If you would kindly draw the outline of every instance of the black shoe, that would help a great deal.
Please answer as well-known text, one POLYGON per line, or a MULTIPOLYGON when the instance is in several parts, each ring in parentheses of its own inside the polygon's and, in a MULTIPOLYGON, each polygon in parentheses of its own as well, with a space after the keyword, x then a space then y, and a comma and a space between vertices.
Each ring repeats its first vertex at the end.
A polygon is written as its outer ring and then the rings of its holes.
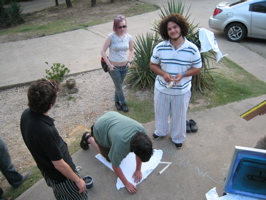
POLYGON ((191 128, 189 123, 190 122, 186 121, 186 133, 190 133, 191 132, 191 128))
POLYGON ((123 112, 128 112, 129 111, 128 106, 124 103, 121 105, 123 112))
POLYGON ((161 137, 159 136, 154 133, 153 133, 152 137, 155 139, 157 139, 161 137))
POLYGON ((182 143, 175 143, 175 145, 177 148, 181 148, 182 147, 182 143))
POLYGON ((31 172, 26 172, 22 174, 22 178, 23 177, 21 182, 20 185, 13 186, 12 185, 13 189, 17 189, 27 178, 31 175, 31 172))
POLYGON ((198 128, 196 122, 194 120, 190 119, 189 121, 189 125, 191 129, 192 132, 197 132, 198 130, 198 128))
POLYGON ((115 102, 115 106, 118 111, 121 111, 122 109, 121 104, 119 102, 115 102))
POLYGON ((88 135, 90 134, 86 131, 82 136, 80 143, 80 147, 84 150, 88 150, 89 149, 89 145, 88 140, 91 136, 92 135, 88 135))
POLYGON ((3 191, 1 187, 0 188, 0 200, 3 200, 3 191))

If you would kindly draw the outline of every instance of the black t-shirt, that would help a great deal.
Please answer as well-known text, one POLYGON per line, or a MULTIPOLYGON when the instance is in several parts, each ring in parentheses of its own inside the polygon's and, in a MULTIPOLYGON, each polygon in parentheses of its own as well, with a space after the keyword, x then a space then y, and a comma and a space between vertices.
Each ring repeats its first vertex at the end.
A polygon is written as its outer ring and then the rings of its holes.
POLYGON ((56 161, 62 159, 71 167, 74 172, 75 166, 69 153, 67 145, 60 136, 54 124, 54 120, 48 116, 30 111, 30 109, 27 109, 22 113, 20 125, 22 135, 25 143, 32 155, 39 169, 46 175, 51 179, 60 182, 66 181, 66 177, 59 172, 53 165, 52 161, 56 161))

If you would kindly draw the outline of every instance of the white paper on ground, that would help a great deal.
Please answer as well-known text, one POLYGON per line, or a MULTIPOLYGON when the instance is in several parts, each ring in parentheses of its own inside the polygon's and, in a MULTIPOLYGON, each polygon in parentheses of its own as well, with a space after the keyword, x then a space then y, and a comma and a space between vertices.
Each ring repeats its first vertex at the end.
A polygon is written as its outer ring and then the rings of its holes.
MULTIPOLYGON (((141 183, 144 179, 146 179, 149 174, 157 167, 161 160, 162 159, 163 151, 161 150, 154 149, 153 155, 148 162, 146 162, 142 163, 142 169, 141 167, 142 175, 142 180, 138 183, 137 184, 141 183)), ((123 159, 122 163, 121 163, 120 167, 128 181, 135 185, 134 180, 132 177, 133 173, 135 172, 136 166, 136 160, 135 155, 132 151, 131 153, 129 153, 127 157, 123 159)), ((95 157, 110 169, 113 171, 112 164, 105 159, 101 154, 97 154, 95 157)), ((117 179, 116 188, 118 190, 125 187, 121 180, 118 177, 117 179)))
POLYGON ((207 200, 218 200, 219 198, 219 197, 216 191, 216 187, 214 187, 214 188, 210 190, 210 191, 205 194, 207 200))
POLYGON ((260 199, 245 196, 233 194, 227 194, 227 195, 220 197, 219 200, 258 200, 260 199))
POLYGON ((216 191, 216 190, 215 186, 214 188, 210 190, 210 191, 206 193, 206 199, 209 200, 260 200, 258 199, 240 195, 230 194, 224 195, 226 196, 219 197, 216 191))

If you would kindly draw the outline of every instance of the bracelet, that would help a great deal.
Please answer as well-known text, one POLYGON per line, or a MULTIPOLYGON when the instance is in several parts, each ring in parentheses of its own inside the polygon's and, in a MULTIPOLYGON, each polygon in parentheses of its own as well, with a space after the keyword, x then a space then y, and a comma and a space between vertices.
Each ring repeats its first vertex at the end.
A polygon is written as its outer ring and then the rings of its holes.
POLYGON ((186 74, 185 72, 181 72, 181 73, 185 78, 186 74))

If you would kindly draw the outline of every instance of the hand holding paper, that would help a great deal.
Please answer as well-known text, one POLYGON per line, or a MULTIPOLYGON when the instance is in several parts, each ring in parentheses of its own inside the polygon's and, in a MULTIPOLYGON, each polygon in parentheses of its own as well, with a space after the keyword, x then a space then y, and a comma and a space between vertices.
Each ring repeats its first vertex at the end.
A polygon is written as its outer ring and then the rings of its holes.
MULTIPOLYGON (((133 153, 128 154, 128 155, 122 162, 120 166, 121 169, 126 178, 130 183, 134 185, 139 184, 148 177, 149 174, 157 167, 161 160, 162 159, 163 151, 161 150, 154 149, 153 155, 148 162, 146 162, 142 163, 141 171, 142 173, 142 179, 137 183, 135 183, 134 179, 132 175, 133 175, 136 169, 136 163, 135 154, 133 153)), ((110 162, 106 161, 106 160, 102 155, 98 154, 95 157, 104 164, 110 169, 113 170, 112 165, 110 162)), ((119 178, 117 178, 117 180, 116 187, 118 191, 120 188, 124 188, 125 186, 119 178)))

